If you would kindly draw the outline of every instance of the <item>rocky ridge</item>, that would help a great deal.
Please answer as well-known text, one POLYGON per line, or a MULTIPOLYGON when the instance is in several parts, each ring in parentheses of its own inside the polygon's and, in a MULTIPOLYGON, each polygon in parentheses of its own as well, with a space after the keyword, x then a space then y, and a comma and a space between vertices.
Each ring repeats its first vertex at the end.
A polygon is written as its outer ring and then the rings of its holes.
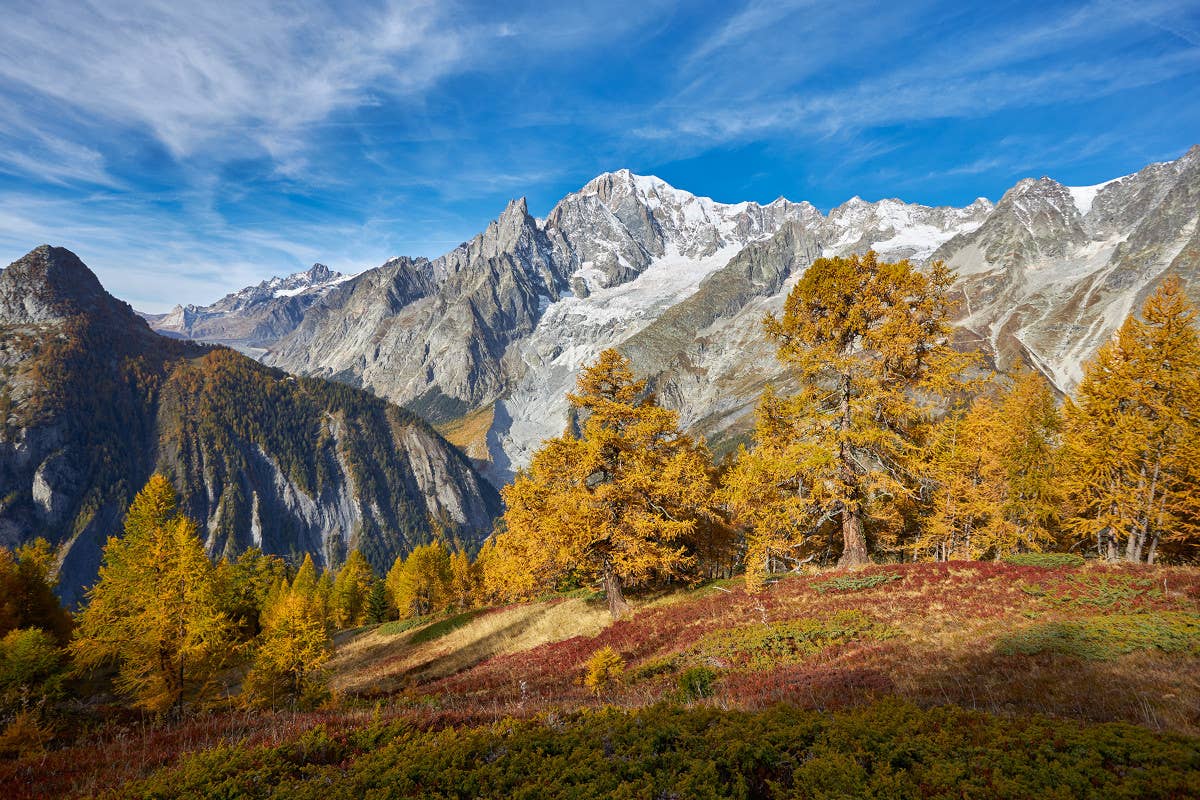
POLYGON ((208 306, 178 305, 166 314, 142 314, 154 330, 163 335, 223 344, 252 355, 261 355, 265 347, 291 332, 303 317, 305 311, 337 285, 351 278, 318 263, 307 270, 284 277, 276 277, 230 294, 208 306))
POLYGON ((109 296, 89 269, 71 251, 42 245, 0 273, 0 539, 10 547, 40 535, 49 539, 58 550, 60 591, 67 602, 76 601, 95 575, 105 537, 118 532, 125 507, 153 471, 166 471, 174 480, 188 513, 199 521, 211 556, 234 555, 251 546, 294 558, 310 552, 320 564, 338 564, 353 546, 362 549, 377 570, 386 570, 395 556, 429 539, 435 527, 471 547, 489 533, 499 508, 499 496, 462 455, 417 416, 361 391, 317 379, 291 377, 226 348, 200 345, 159 336, 129 306, 109 296))
POLYGON ((1135 174, 1089 187, 1067 187, 1049 178, 1021 180, 994 205, 983 197, 960 209, 854 198, 824 214, 807 202, 719 203, 624 170, 599 176, 563 199, 541 220, 531 216, 523 200, 514 201, 484 232, 439 259, 396 259, 337 286, 306 311, 296 329, 272 344, 264 360, 292 372, 336 378, 406 405, 437 422, 489 407, 494 411, 487 437, 491 478, 500 483, 525 462, 542 437, 559 434, 565 422, 564 395, 579 367, 607 346, 621 347, 690 428, 720 441, 744 432, 757 397, 765 383, 785 381, 761 328, 762 315, 778 309, 796 279, 815 258, 876 251, 886 259, 944 260, 959 272, 961 339, 982 346, 1000 370, 1019 362, 1034 365, 1066 393, 1075 387, 1083 362, 1170 269, 1194 287, 1200 240, 1197 230, 1200 146, 1173 162, 1151 165, 1135 174))

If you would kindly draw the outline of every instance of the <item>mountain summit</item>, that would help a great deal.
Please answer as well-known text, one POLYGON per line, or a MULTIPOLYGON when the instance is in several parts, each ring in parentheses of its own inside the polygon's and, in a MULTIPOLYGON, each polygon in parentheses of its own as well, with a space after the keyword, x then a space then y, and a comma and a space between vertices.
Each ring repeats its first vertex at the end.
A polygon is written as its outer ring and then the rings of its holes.
MULTIPOLYGON (((532 218, 523 200, 514 201, 474 239, 435 260, 399 258, 338 284, 303 312, 290 332, 257 340, 266 362, 296 373, 329 377, 363 387, 439 421, 471 416, 487 433, 475 451, 486 451, 493 480, 504 481, 546 436, 558 434, 567 420, 564 397, 579 367, 608 346, 623 349, 691 429, 709 436, 719 448, 746 430, 754 402, 766 383, 786 380, 760 327, 763 314, 779 309, 792 284, 815 258, 877 251, 884 259, 943 260, 958 271, 962 303, 958 322, 964 342, 980 343, 1001 370, 1021 361, 1042 371, 1064 392, 1078 381, 1082 363, 1169 270, 1195 285, 1199 248, 1200 150, 1198 146, 1179 159, 1093 186, 1071 188, 1049 178, 1021 180, 994 205, 983 197, 963 207, 932 207, 890 199, 871 202, 855 197, 824 214, 807 202, 720 203, 625 170, 602 174, 559 201, 543 219, 532 218)), ((229 312, 227 326, 239 325, 239 312, 229 312)))

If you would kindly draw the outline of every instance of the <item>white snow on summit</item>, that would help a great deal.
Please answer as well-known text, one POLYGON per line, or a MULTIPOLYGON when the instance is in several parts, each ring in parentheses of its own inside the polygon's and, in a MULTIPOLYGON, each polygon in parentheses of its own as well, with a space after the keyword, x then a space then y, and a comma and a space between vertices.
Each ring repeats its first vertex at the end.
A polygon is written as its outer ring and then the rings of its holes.
POLYGON ((1081 216, 1086 216, 1089 212, 1097 195, 1104 188, 1123 179, 1124 178, 1117 178, 1090 186, 1076 187, 1066 187, 1072 198, 1081 216))

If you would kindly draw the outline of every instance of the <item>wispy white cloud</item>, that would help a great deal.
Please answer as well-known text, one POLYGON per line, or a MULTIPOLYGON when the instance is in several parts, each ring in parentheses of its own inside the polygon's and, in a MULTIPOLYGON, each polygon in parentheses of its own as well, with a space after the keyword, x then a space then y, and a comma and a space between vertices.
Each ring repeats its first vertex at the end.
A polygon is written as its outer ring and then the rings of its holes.
MULTIPOLYGON (((151 311, 182 301, 206 302, 244 285, 319 260, 344 271, 362 269, 399 254, 437 255, 477 232, 510 196, 528 195, 536 213, 604 168, 652 169, 759 147, 765 152, 723 186, 686 186, 732 200, 746 186, 773 196, 785 191, 774 156, 804 152, 791 163, 842 196, 868 191, 853 181, 872 176, 889 193, 964 176, 991 176, 1074 163, 1097 147, 1140 153, 1127 134, 1069 136, 1056 131, 1004 140, 1008 131, 992 131, 974 147, 943 145, 936 158, 912 159, 913 140, 929 130, 1004 117, 1021 133, 1020 117, 1200 75, 1200 14, 1175 0, 1005 4, 1002 10, 925 0, 890 5, 868 2, 617 0, 602 4, 420 0, 376 0, 360 5, 321 0, 218 0, 190 6, 165 0, 11 0, 0 28, 0 263, 43 241, 75 247, 115 292, 151 311)), ((1161 138, 1143 149, 1156 153, 1169 143, 1161 138)))
POLYGON ((834 15, 829 4, 799 10, 790 4, 764 4, 756 1, 734 13, 691 52, 677 76, 678 90, 661 102, 649 123, 636 127, 635 134, 648 140, 678 143, 693 150, 752 139, 783 131, 803 131, 810 135, 855 135, 866 128, 918 121, 985 116, 1000 109, 1039 106, 1091 99, 1200 72, 1200 48, 1153 49, 1130 53, 1119 45, 1138 41, 1137 23, 1151 23, 1187 39, 1191 30, 1176 2, 1135 3, 1095 2, 1054 13, 1028 14, 986 29, 961 31, 917 50, 906 49, 905 42, 930 34, 919 27, 927 23, 906 4, 902 14, 838 6, 834 15), (822 36, 798 40, 794 26, 773 30, 774 24, 792 13, 814 25, 822 36), (858 70, 857 80, 833 80, 832 75, 858 70), (781 58, 764 59, 782 46, 793 51, 781 58))
POLYGON ((449 20, 449 5, 421 0, 396 0, 376 6, 278 4, 263 0, 236 3, 178 3, 147 0, 100 4, 44 0, 9 9, 0 32, 0 80, 123 125, 143 125, 177 157, 218 140, 224 148, 260 148, 284 162, 301 147, 306 127, 340 109, 370 102, 372 94, 419 93, 462 64, 473 30, 449 20))

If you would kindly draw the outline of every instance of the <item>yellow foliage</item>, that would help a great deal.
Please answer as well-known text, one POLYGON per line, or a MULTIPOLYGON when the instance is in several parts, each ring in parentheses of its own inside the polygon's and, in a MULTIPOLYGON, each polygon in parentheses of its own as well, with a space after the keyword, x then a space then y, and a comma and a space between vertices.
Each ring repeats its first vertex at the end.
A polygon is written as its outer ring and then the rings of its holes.
POLYGON ((627 609, 622 589, 682 575, 695 567, 699 543, 724 531, 711 509, 713 487, 711 463, 707 448, 679 431, 677 413, 659 406, 645 391, 645 381, 635 380, 629 362, 614 350, 608 350, 580 374, 577 391, 568 396, 574 415, 583 419, 579 437, 569 431, 543 443, 527 469, 502 491, 507 508, 502 528, 486 558, 486 587, 500 596, 520 596, 552 588, 569 576, 601 581, 614 616, 627 609))
POLYGON ((587 661, 584 679, 584 685, 598 695, 604 690, 623 681, 626 663, 612 646, 605 646, 596 651, 587 661))
POLYGON ((256 706, 276 706, 283 702, 312 704, 324 689, 324 676, 320 668, 332 655, 333 647, 318 599, 293 587, 279 594, 264 612, 262 632, 252 668, 246 679, 244 693, 248 704, 256 706))
POLYGON ((1200 337, 1196 325, 1196 310, 1188 300, 1177 277, 1170 276, 1144 304, 1141 319, 1131 316, 1088 364, 1074 400, 1066 403, 1065 459, 1068 464, 1066 486, 1073 511, 1066 525, 1077 535, 1094 541, 1114 559, 1122 546, 1127 561, 1153 561, 1161 543, 1184 554, 1194 553, 1200 539, 1200 430, 1200 337))
POLYGON ((414 548, 406 558, 397 557, 385 580, 386 589, 390 599, 402 617, 422 616, 447 609, 453 601, 451 561, 450 553, 442 543, 436 542, 414 548))
POLYGON ((374 575, 368 562, 359 550, 355 549, 350 554, 344 566, 338 571, 332 587, 332 615, 334 625, 340 629, 360 626, 365 623, 367 615, 367 601, 374 579, 374 575))
POLYGON ((211 687, 209 682, 227 655, 233 627, 217 605, 213 566, 203 548, 194 522, 178 513, 176 492, 164 475, 154 475, 133 502, 127 514, 123 538, 111 537, 106 545, 98 582, 89 593, 89 603, 82 615, 70 650, 81 669, 115 661, 119 669, 115 687, 141 707, 158 712, 181 706, 186 696, 202 699, 211 687))
POLYGON ((872 251, 862 257, 819 259, 811 265, 786 299, 782 317, 768 316, 764 326, 778 344, 778 357, 790 368, 801 389, 786 399, 767 391, 758 409, 754 449, 742 451, 724 483, 722 496, 735 520, 747 530, 747 579, 753 589, 769 556, 792 557, 816 535, 838 529, 842 540, 841 565, 866 563, 868 525, 879 543, 894 537, 916 493, 912 471, 936 401, 966 389, 960 375, 974 360, 950 347, 952 306, 948 291, 954 276, 939 262, 920 273, 907 262, 880 262, 872 251))
POLYGON ((912 546, 917 554, 932 554, 936 559, 998 557, 1020 551, 1040 551, 1056 543, 1059 524, 1059 455, 1061 420, 1051 388, 1040 374, 1029 372, 1018 376, 998 397, 980 396, 968 411, 948 414, 932 431, 925 453, 922 472, 933 490, 928 513, 922 521, 921 535, 912 546))

